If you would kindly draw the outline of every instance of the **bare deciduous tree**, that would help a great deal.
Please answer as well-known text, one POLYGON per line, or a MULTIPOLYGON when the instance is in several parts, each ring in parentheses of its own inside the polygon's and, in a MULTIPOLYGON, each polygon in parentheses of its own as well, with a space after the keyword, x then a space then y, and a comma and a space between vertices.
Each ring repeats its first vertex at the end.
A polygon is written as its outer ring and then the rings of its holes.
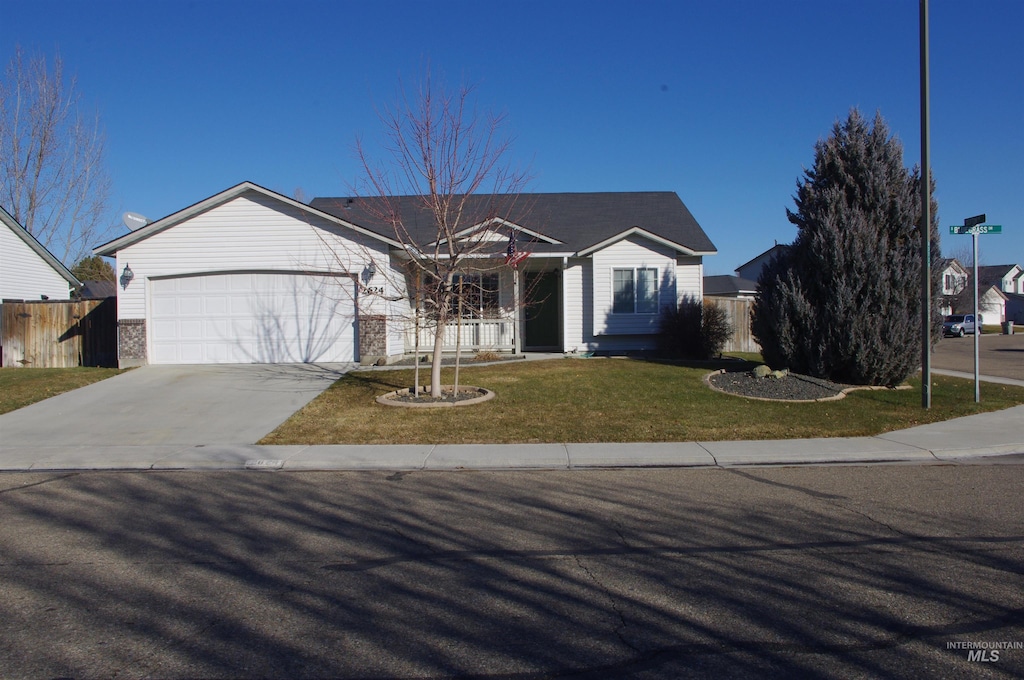
POLYGON ((108 208, 110 181, 104 162, 104 140, 98 116, 84 117, 79 109, 80 98, 74 77, 65 81, 63 62, 58 54, 50 70, 45 56, 27 57, 18 46, 0 81, 0 200, 13 217, 60 259, 69 264, 76 261, 112 229, 108 208))
MULTIPOLYGON (((505 116, 477 112, 472 105, 473 88, 464 86, 454 90, 434 85, 429 72, 415 92, 401 88, 397 104, 380 112, 389 163, 375 163, 360 140, 355 147, 363 172, 363 184, 355 190, 374 216, 391 226, 405 262, 406 284, 410 299, 423 303, 423 317, 435 329, 431 371, 431 397, 441 397, 441 369, 444 328, 459 316, 460 276, 494 270, 516 264, 505 255, 508 241, 494 238, 496 221, 511 213, 528 178, 525 172, 511 169, 507 162, 510 140, 500 135, 505 116)), ((421 317, 417 304, 417 324, 421 317)))

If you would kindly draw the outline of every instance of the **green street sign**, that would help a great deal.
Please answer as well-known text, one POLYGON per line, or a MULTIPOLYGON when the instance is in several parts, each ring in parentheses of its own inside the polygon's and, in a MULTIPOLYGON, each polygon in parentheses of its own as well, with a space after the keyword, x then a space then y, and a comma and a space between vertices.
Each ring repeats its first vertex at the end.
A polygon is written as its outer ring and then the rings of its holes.
POLYGON ((997 234, 1002 233, 1002 225, 979 225, 975 226, 955 225, 949 227, 950 231, 950 234, 997 234))

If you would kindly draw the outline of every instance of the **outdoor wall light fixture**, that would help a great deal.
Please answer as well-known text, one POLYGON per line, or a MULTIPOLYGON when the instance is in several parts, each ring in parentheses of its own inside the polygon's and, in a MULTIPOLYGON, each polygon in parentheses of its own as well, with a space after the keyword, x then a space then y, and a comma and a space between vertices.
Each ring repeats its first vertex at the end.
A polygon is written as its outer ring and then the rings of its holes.
POLYGON ((365 265, 363 272, 364 283, 368 283, 376 274, 376 266, 374 261, 370 261, 369 263, 365 265))
POLYGON ((127 288, 129 284, 134 278, 134 273, 126 263, 126 265, 120 277, 120 283, 123 290, 127 288))

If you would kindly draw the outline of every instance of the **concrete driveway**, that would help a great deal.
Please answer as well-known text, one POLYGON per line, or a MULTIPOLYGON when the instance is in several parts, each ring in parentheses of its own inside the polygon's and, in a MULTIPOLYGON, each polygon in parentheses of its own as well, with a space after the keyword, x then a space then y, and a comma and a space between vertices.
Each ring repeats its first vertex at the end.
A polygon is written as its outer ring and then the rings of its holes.
POLYGON ((0 442, 6 447, 146 446, 199 446, 211 444, 252 445, 328 387, 353 366, 346 364, 307 364, 258 365, 180 366, 145 366, 0 416, 0 442))

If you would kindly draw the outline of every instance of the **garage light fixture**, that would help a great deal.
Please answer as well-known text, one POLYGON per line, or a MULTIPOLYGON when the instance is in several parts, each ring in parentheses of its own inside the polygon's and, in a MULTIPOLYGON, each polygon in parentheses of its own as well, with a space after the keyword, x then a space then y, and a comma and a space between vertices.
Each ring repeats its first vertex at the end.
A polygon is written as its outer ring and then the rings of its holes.
POLYGON ((120 283, 123 290, 127 288, 129 284, 134 278, 134 273, 127 264, 126 265, 120 277, 120 283))

